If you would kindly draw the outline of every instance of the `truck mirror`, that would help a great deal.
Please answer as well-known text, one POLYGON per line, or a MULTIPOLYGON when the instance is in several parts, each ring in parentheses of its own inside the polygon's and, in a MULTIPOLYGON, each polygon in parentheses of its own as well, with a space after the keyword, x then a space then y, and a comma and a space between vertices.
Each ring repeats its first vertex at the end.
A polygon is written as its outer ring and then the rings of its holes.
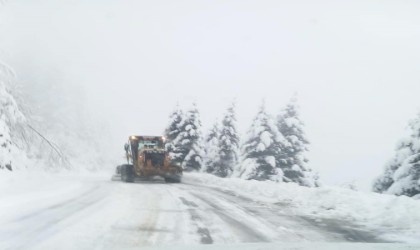
POLYGON ((129 145, 127 142, 124 146, 124 149, 127 153, 129 150, 129 145))

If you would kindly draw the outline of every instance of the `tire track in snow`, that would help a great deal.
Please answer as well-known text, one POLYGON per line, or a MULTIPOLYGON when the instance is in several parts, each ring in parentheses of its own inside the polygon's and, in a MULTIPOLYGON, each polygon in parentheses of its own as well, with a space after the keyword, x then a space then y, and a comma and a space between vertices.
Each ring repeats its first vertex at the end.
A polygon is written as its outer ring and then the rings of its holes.
MULTIPOLYGON (((266 219, 274 216, 281 218, 283 218, 290 221, 290 217, 294 219, 292 220, 308 229, 312 229, 316 231, 321 231, 328 235, 329 235, 329 240, 338 241, 372 243, 390 243, 389 241, 381 240, 371 232, 361 228, 349 221, 321 218, 323 219, 312 218, 308 216, 288 215, 279 212, 282 210, 290 210, 290 206, 284 203, 278 203, 273 207, 268 206, 260 209, 256 209, 250 206, 244 206, 245 209, 257 215, 261 218, 270 222, 270 221, 266 219)), ((230 191, 226 191, 216 188, 215 187, 214 191, 225 196, 229 196, 228 200, 247 202, 257 204, 262 204, 246 197, 238 195, 230 191)), ((298 233, 298 235, 305 239, 303 235, 298 233)))
POLYGON ((213 244, 213 240, 209 230, 207 228, 200 225, 198 224, 202 224, 202 220, 200 216, 198 214, 196 210, 198 207, 198 205, 191 201, 189 201, 183 197, 179 197, 183 204, 189 207, 188 212, 189 212, 194 225, 196 226, 197 230, 197 232, 200 236, 200 242, 203 244, 213 244))
MULTIPOLYGON (((379 238, 372 232, 363 229, 349 221, 334 219, 327 219, 325 218, 319 219, 307 216, 293 215, 290 204, 284 203, 276 203, 268 205, 262 202, 256 201, 252 199, 235 193, 229 190, 224 190, 220 188, 193 184, 188 184, 195 187, 200 188, 226 199, 226 201, 239 204, 242 204, 242 208, 251 214, 269 223, 276 225, 276 221, 284 227, 289 228, 298 228, 299 226, 306 231, 304 232, 295 232, 296 237, 308 241, 320 240, 320 231, 324 236, 322 241, 349 242, 380 243, 389 243, 391 242, 379 238)), ((289 233, 293 233, 294 232, 288 229, 289 233)))
MULTIPOLYGON (((229 204, 234 204, 246 214, 258 221, 258 223, 263 225, 267 228, 271 229, 272 234, 268 238, 272 241, 312 241, 310 240, 318 241, 320 240, 325 241, 326 239, 325 235, 321 235, 318 228, 315 227, 302 218, 292 215, 281 213, 279 209, 274 210, 266 203, 259 201, 257 201, 247 197, 238 195, 230 190, 224 190, 220 188, 191 184, 195 187, 202 190, 202 193, 210 194, 215 197, 217 197, 217 200, 223 201, 229 204)), ((328 241, 334 241, 330 236, 328 241)))
MULTIPOLYGON (((157 223, 158 219, 160 216, 160 212, 157 208, 153 213, 151 213, 145 221, 142 221, 142 225, 137 228, 138 231, 143 232, 142 237, 142 245, 153 245, 152 238, 156 233, 159 233, 159 229, 157 229, 157 223)), ((153 196, 152 196, 151 201, 148 203, 153 205, 149 207, 158 208, 159 202, 157 198, 157 195, 153 196)))
POLYGON ((210 200, 195 192, 190 192, 191 195, 198 199, 202 201, 211 208, 210 212, 211 211, 219 217, 234 231, 237 236, 241 237, 241 242, 269 242, 270 240, 266 238, 266 236, 261 233, 248 225, 244 222, 236 218, 230 213, 225 212, 226 209, 221 207, 214 202, 210 200))
POLYGON ((92 192, 96 191, 99 187, 99 185, 97 185, 85 192, 84 192, 78 196, 53 205, 45 208, 39 209, 39 210, 19 217, 10 221, 11 222, 20 222, 24 223, 24 221, 33 218, 31 217, 41 216, 45 213, 48 213, 48 211, 54 210, 67 206, 72 203, 92 194, 92 192))
POLYGON ((74 198, 46 208, 41 211, 34 212, 18 218, 10 222, 3 225, 0 231, 0 249, 27 249, 51 237, 58 232, 56 228, 57 224, 90 207, 97 204, 106 198, 104 190, 99 189, 98 185, 81 194, 81 196, 74 198))

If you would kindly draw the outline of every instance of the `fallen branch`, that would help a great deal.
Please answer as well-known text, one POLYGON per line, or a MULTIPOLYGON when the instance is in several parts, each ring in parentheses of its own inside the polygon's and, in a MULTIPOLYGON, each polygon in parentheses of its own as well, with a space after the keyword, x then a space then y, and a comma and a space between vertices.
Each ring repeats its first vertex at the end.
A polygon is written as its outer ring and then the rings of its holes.
POLYGON ((34 128, 31 125, 27 124, 28 127, 44 140, 56 153, 60 156, 63 161, 67 162, 66 158, 63 155, 60 151, 54 144, 54 143, 49 140, 38 131, 34 128))

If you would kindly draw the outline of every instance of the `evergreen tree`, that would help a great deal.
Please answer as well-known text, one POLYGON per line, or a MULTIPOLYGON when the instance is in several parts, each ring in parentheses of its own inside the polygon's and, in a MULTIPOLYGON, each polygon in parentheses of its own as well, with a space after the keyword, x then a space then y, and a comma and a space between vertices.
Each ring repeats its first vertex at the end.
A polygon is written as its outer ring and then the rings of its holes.
MULTIPOLYGON (((10 134, 10 129, 5 120, 6 120, 5 115, 1 113, 3 113, 3 111, 0 105, 0 170, 1 169, 8 168, 6 169, 12 170, 12 144, 10 134)), ((1 96, 3 94, 0 94, 0 98, 1 96)))
POLYGON ((415 196, 420 194, 420 114, 418 114, 417 118, 410 123, 410 130, 411 132, 409 137, 401 142, 397 148, 396 156, 394 158, 386 167, 383 175, 377 179, 373 187, 374 191, 382 193, 388 193, 398 195, 405 195, 410 197, 415 196))
POLYGON ((165 134, 166 142, 166 149, 171 157, 171 161, 173 164, 177 164, 181 165, 183 158, 177 153, 177 143, 178 143, 177 139, 180 134, 183 127, 184 121, 184 116, 183 111, 179 108, 178 104, 175 109, 170 115, 170 120, 169 124, 164 133, 165 134))
POLYGON ((243 147, 243 161, 239 170, 239 177, 246 179, 264 180, 283 181, 283 172, 276 164, 276 156, 283 153, 283 150, 285 146, 285 140, 278 131, 273 118, 267 114, 264 104, 263 104, 260 109, 255 118, 248 133, 248 138, 243 147))
POLYGON ((277 125, 280 133, 283 135, 287 142, 284 154, 278 154, 277 157, 276 162, 284 172, 284 180, 287 182, 294 182, 304 186, 319 186, 317 175, 307 166, 308 160, 306 157, 308 150, 309 141, 308 141, 304 132, 304 125, 299 116, 297 102, 296 98, 294 97, 285 108, 278 117, 277 121, 277 125))
POLYGON ((411 143, 409 138, 405 138, 407 139, 401 141, 397 146, 395 155, 393 159, 386 164, 384 173, 379 177, 375 181, 373 187, 373 192, 383 193, 387 191, 394 183, 394 178, 393 176, 396 170, 401 167, 405 159, 409 156, 413 154, 411 147, 411 143))
POLYGON ((214 174, 220 177, 226 177, 231 175, 238 161, 239 137, 237 131, 236 126, 235 105, 233 103, 228 109, 222 121, 219 138, 219 160, 216 165, 216 170, 215 168, 214 174))
POLYGON ((218 122, 216 122, 210 130, 205 140, 205 157, 204 161, 205 171, 208 173, 214 173, 217 168, 217 165, 220 159, 219 158, 219 134, 220 134, 218 122))
POLYGON ((8 85, 11 80, 10 79, 13 74, 11 70, 4 65, 0 63, 0 169, 7 169, 12 170, 13 158, 14 153, 23 157, 24 152, 16 152, 20 150, 14 144, 12 139, 13 131, 11 131, 11 128, 15 127, 18 123, 23 122, 25 119, 17 104, 15 99, 8 88, 8 85))
POLYGON ((188 111, 180 129, 180 132, 174 141, 174 158, 177 162, 181 162, 181 166, 188 171, 192 171, 193 170, 197 171, 201 169, 202 164, 203 152, 203 148, 202 144, 203 142, 201 130, 201 123, 198 110, 195 103, 193 104, 193 108, 188 111))

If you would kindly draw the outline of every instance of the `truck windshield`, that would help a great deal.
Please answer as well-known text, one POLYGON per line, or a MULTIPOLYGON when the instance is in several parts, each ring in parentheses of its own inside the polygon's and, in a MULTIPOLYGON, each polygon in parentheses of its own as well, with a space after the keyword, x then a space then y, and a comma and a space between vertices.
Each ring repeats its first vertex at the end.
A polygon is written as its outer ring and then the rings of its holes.
POLYGON ((158 141, 139 141, 139 147, 138 149, 140 150, 144 148, 162 148, 162 146, 160 142, 158 141))

